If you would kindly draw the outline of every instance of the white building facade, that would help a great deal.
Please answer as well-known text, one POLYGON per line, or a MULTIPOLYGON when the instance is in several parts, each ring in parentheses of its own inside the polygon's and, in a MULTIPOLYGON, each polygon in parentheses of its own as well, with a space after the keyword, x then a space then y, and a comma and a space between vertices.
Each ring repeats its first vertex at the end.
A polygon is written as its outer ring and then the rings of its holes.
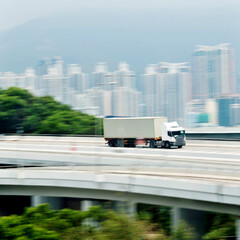
POLYGON ((207 99, 216 98, 220 95, 227 94, 231 94, 235 93, 235 69, 234 50, 228 46, 230 44, 221 44, 214 46, 197 46, 197 49, 193 52, 192 59, 193 76, 192 87, 193 99, 200 99, 205 100, 207 99))
POLYGON ((186 116, 186 106, 189 94, 188 90, 191 78, 190 68, 187 63, 173 63, 161 62, 161 63, 147 67, 146 72, 143 76, 144 80, 145 92, 144 97, 146 105, 146 116, 167 116, 169 121, 177 121, 179 124, 184 125, 186 116))

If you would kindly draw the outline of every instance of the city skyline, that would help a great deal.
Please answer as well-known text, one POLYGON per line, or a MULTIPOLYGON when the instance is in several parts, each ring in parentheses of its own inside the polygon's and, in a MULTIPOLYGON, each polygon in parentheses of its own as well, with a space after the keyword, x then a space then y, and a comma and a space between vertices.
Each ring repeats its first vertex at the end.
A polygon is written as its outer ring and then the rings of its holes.
POLYGON ((162 62, 147 65, 144 72, 139 77, 128 63, 124 62, 118 62, 117 69, 109 70, 108 63, 104 62, 100 62, 96 63, 95 68, 90 72, 85 72, 79 64, 68 64, 64 67, 64 60, 60 57, 44 58, 35 66, 35 70, 31 68, 26 69, 25 73, 19 74, 15 74, 11 72, 5 72, 0 75, 0 86, 4 89, 11 86, 15 86, 27 89, 38 96, 50 95, 59 101, 69 105, 74 109, 90 114, 103 117, 108 115, 133 117, 142 116, 167 116, 170 121, 177 121, 182 125, 196 126, 203 124, 215 125, 222 124, 237 125, 238 121, 221 120, 222 105, 225 104, 226 99, 231 99, 228 105, 229 111, 228 118, 233 115, 236 120, 240 115, 239 104, 235 101, 237 92, 237 81, 235 69, 234 50, 231 45, 226 43, 213 46, 197 46, 192 55, 192 63, 180 62, 176 63, 162 62), (140 87, 136 84, 140 77, 142 85, 140 87))

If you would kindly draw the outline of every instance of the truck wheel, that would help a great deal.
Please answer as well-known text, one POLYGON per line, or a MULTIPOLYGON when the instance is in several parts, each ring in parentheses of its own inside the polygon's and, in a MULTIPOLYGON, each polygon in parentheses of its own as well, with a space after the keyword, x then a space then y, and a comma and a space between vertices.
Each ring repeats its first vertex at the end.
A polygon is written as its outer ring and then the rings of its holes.
POLYGON ((169 149, 170 147, 170 143, 169 142, 165 142, 165 148, 169 149))
POLYGON ((156 141, 154 140, 150 140, 149 147, 152 148, 156 148, 157 146, 156 145, 156 141))
POLYGON ((178 146, 178 148, 182 148, 182 146, 178 146))
POLYGON ((124 147, 124 139, 117 139, 116 144, 117 147, 124 147))
POLYGON ((114 139, 111 139, 108 143, 109 146, 111 147, 115 147, 116 143, 114 139))

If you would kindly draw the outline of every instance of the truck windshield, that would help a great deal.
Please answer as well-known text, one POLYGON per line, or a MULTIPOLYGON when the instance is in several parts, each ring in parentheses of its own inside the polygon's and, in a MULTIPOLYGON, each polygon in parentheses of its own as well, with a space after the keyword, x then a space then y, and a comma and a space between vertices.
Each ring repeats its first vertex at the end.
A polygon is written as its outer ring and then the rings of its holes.
POLYGON ((185 130, 180 130, 182 131, 168 131, 168 135, 171 136, 184 136, 185 134, 185 130))

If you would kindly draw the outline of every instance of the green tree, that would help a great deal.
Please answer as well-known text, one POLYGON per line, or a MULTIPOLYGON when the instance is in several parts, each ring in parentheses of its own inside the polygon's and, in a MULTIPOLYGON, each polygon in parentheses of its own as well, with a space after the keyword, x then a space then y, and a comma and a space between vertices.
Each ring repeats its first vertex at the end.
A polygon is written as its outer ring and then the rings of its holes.
POLYGON ((227 240, 227 238, 225 237, 229 236, 228 233, 229 233, 229 229, 227 228, 218 228, 220 229, 215 229, 211 231, 203 236, 203 240, 227 240))
POLYGON ((0 133, 16 133, 19 129, 23 129, 25 133, 55 134, 82 134, 87 135, 102 134, 102 119, 96 119, 95 117, 76 111, 71 110, 69 106, 59 103, 49 96, 39 97, 35 97, 26 90, 24 90, 14 87, 4 90, 0 90, 0 133))
POLYGON ((71 228, 65 231, 64 234, 61 235, 61 239, 64 240, 105 240, 101 233, 95 228, 90 226, 84 225, 81 227, 77 227, 71 228))
POLYGON ((57 240, 59 236, 56 232, 50 231, 46 229, 33 225, 35 224, 26 223, 26 222, 22 216, 18 216, 12 215, 14 216, 5 217, 1 217, 0 220, 0 232, 1 240, 16 240, 23 239, 29 240, 33 239, 36 240, 45 240, 43 239, 52 240, 57 240))
POLYGON ((138 216, 137 216, 139 220, 146 220, 152 223, 156 223, 156 225, 155 225, 157 229, 162 229, 169 235, 171 231, 171 208, 166 206, 158 206, 146 204, 138 204, 138 216))
POLYGON ((101 231, 101 235, 105 238, 103 239, 110 240, 114 239, 117 240, 141 240, 143 237, 143 230, 139 224, 137 222, 126 216, 121 214, 117 214, 113 212, 109 212, 109 215, 107 220, 103 222, 102 228, 101 231))
POLYGON ((182 221, 173 232, 172 237, 169 239, 176 240, 174 239, 181 240, 191 240, 195 239, 195 236, 194 229, 188 225, 183 221, 182 221))
MULTIPOLYGON (((193 229, 183 223, 180 224, 172 236, 166 236, 163 230, 156 230, 156 226, 148 222, 138 221, 125 215, 115 213, 111 211, 106 211, 99 207, 93 207, 86 211, 81 211, 68 209, 52 210, 48 204, 42 204, 34 208, 30 207, 25 209, 24 213, 20 216, 14 215, 0 218, 0 232, 1 240, 73 240, 151 240, 170 240, 174 239, 183 240, 190 240, 194 239, 193 229)), ((205 238, 209 240, 214 238, 205 238)))
POLYGON ((207 239, 205 240, 212 239, 225 239, 226 236, 235 236, 236 229, 235 225, 237 217, 233 215, 220 213, 207 213, 205 217, 205 221, 206 229, 207 234, 204 235, 203 239, 207 239))
POLYGON ((59 111, 54 113, 41 122, 40 127, 39 125, 39 130, 36 131, 39 133, 45 133, 54 134, 58 133, 67 134, 85 134, 92 133, 91 128, 95 129, 93 123, 89 118, 81 116, 76 112, 70 111, 59 111))

